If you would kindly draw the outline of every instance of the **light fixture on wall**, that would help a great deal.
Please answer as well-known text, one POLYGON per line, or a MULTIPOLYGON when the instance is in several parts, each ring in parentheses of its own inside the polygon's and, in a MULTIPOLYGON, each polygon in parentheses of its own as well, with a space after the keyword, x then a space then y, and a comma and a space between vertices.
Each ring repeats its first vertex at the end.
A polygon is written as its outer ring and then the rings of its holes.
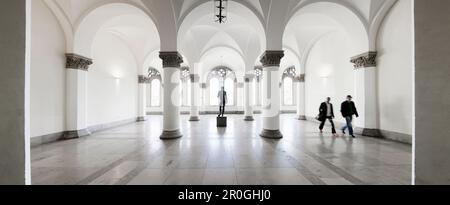
POLYGON ((215 9, 214 12, 215 18, 215 22, 217 22, 221 24, 227 22, 227 16, 228 0, 214 0, 214 5, 215 9))

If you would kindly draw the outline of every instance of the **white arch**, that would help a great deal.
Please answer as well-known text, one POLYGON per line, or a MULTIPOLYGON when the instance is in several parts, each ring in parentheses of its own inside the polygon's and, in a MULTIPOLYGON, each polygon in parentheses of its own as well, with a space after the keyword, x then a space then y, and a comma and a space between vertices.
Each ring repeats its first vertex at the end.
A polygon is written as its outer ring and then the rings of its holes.
MULTIPOLYGON (((103 2, 85 12, 85 13, 79 20, 76 27, 74 38, 74 45, 73 50, 77 53, 89 57, 91 54, 91 49, 92 41, 94 40, 97 33, 103 26, 114 20, 119 22, 121 16, 130 16, 142 15, 149 27, 145 27, 148 28, 155 29, 158 34, 156 37, 159 38, 159 32, 158 28, 153 20, 148 16, 148 12, 133 4, 127 3, 107 3, 103 2), (101 15, 101 13, 98 13, 114 7, 127 8, 131 10, 122 10, 116 9, 106 15, 101 15)), ((143 57, 147 54, 142 54, 143 57)))
POLYGON ((73 53, 74 35, 74 31, 73 27, 69 18, 63 10, 55 0, 44 0, 45 4, 47 5, 54 15, 59 23, 65 35, 66 45, 66 52, 69 53, 73 53))
POLYGON ((375 16, 370 26, 369 35, 369 47, 370 51, 376 51, 377 49, 377 41, 381 25, 382 25, 387 15, 398 1, 399 0, 386 0, 375 16))
POLYGON ((306 1, 301 1, 291 12, 287 19, 286 24, 294 17, 304 8, 312 4, 326 2, 335 4, 343 7, 347 9, 355 15, 359 20, 364 27, 367 33, 369 32, 369 24, 364 15, 349 2, 348 1, 344 1, 338 0, 340 1, 332 0, 304 0, 306 1))

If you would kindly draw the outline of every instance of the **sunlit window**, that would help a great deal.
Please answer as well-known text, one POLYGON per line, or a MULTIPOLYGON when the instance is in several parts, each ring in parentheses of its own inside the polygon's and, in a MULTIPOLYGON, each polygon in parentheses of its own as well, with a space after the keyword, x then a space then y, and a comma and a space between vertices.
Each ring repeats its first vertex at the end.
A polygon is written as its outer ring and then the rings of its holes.
POLYGON ((284 99, 284 104, 287 105, 292 105, 294 104, 293 95, 293 79, 288 77, 283 80, 284 99))
POLYGON ((151 83, 151 97, 150 102, 151 100, 151 106, 154 107, 160 107, 161 105, 161 81, 158 79, 153 79, 151 83))
POLYGON ((235 92, 235 84, 233 79, 229 78, 228 77, 225 81, 225 91, 227 92, 227 96, 228 100, 227 105, 234 105, 235 99, 234 100, 235 92))
POLYGON ((215 78, 212 78, 210 81, 210 105, 214 106, 218 106, 219 104, 218 100, 219 100, 217 95, 220 90, 220 86, 219 79, 215 78))

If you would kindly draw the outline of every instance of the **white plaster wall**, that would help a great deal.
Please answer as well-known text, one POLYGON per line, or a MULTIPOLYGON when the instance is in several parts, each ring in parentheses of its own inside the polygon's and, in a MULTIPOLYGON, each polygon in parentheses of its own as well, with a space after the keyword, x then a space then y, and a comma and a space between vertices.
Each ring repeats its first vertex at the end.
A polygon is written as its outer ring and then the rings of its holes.
MULTIPOLYGON (((334 105, 336 120, 343 122, 340 112, 340 105, 345 99, 347 95, 354 95, 354 70, 352 65, 349 61, 351 54, 349 44, 349 40, 345 34, 345 33, 337 31, 329 34, 320 39, 312 49, 309 55, 306 65, 306 115, 309 117, 314 117, 318 115, 320 103, 324 102, 327 97, 331 97, 334 105)), ((358 106, 358 99, 355 100, 358 106)))
POLYGON ((58 22, 49 9, 43 1, 32 1, 31 56, 31 99, 31 119, 30 123, 31 129, 31 137, 41 136, 65 131, 65 39, 64 34, 58 22))
POLYGON ((113 34, 103 30, 97 34, 92 47, 92 55, 94 62, 89 71, 88 80, 87 118, 88 122, 88 126, 94 126, 136 118, 138 114, 138 67, 135 59, 132 53, 123 41, 113 34))
POLYGON ((395 132, 412 135, 413 103, 413 46, 411 42, 413 37, 412 18, 412 0, 400 0, 392 9, 386 18, 380 30, 377 49, 379 53, 378 62, 378 82, 379 102, 380 124, 380 129, 395 132))

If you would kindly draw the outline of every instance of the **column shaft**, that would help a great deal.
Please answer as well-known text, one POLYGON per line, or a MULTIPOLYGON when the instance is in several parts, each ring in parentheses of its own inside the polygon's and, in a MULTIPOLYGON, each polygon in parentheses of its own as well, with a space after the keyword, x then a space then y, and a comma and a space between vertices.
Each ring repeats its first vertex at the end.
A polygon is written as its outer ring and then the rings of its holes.
POLYGON ((279 68, 281 59, 285 56, 283 51, 266 51, 261 60, 263 64, 262 84, 263 90, 262 114, 263 120, 263 130, 261 134, 261 137, 273 139, 279 139, 283 137, 282 133, 280 131, 280 89, 279 68))
POLYGON ((190 78, 191 82, 191 106, 190 117, 189 121, 198 121, 200 120, 199 115, 199 103, 200 101, 198 93, 200 88, 199 81, 200 80, 198 75, 194 74, 191 74, 190 78))
POLYGON ((75 54, 66 54, 66 60, 67 58, 66 67, 66 131, 63 138, 66 139, 70 139, 77 138, 85 136, 90 135, 87 125, 87 78, 89 66, 93 63, 91 59, 75 54))
POLYGON ((149 82, 149 79, 145 76, 142 75, 138 76, 138 117, 138 121, 146 121, 147 117, 146 109, 147 105, 147 86, 149 82))
POLYGON ((356 79, 356 88, 355 101, 357 105, 360 117, 356 121, 356 126, 363 128, 362 135, 367 136, 376 137, 380 137, 378 118, 378 105, 377 107, 378 100, 376 82, 377 84, 376 61, 377 52, 367 52, 352 58, 351 62, 355 64, 356 79))
POLYGON ((244 88, 244 100, 245 116, 244 120, 247 121, 254 121, 254 114, 253 107, 251 104, 252 100, 251 83, 253 78, 253 76, 249 76, 249 75, 245 77, 244 88))
POLYGON ((306 120, 306 99, 305 80, 305 75, 303 74, 299 76, 297 87, 298 86, 297 105, 297 115, 299 120, 306 120))
POLYGON ((181 84, 180 75, 180 65, 183 61, 181 55, 177 52, 161 52, 160 57, 163 61, 163 65, 164 73, 163 77, 164 87, 164 96, 163 119, 163 132, 160 138, 164 140, 171 139, 176 139, 182 137, 180 129, 180 82, 181 84))

